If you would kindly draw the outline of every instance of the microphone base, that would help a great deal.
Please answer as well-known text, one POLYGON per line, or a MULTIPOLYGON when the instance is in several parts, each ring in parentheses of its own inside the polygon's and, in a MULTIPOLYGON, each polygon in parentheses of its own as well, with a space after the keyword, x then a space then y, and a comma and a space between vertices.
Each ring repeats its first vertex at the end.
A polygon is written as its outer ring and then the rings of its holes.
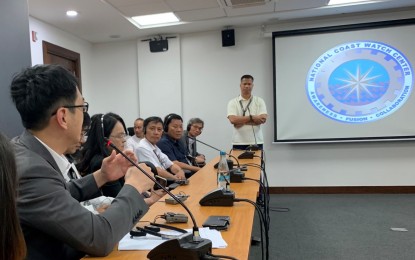
POLYGON ((187 235, 177 239, 172 239, 165 242, 156 247, 147 254, 147 258, 151 260, 179 259, 183 259, 196 260, 202 259, 208 253, 212 253, 212 243, 209 239, 205 239, 201 238, 198 242, 193 241, 193 234, 187 234, 187 235))
POLYGON ((233 206, 233 204, 235 197, 235 193, 232 191, 225 191, 220 188, 218 188, 205 195, 198 203, 202 206, 233 206))
POLYGON ((259 146, 255 144, 256 145, 251 145, 245 150, 250 151, 258 151, 259 150, 259 146))
POLYGON ((242 183, 245 176, 245 173, 241 171, 241 170, 237 168, 238 169, 234 169, 230 171, 230 183, 242 183))
POLYGON ((251 151, 246 151, 242 153, 238 156, 238 159, 253 159, 255 152, 251 151))

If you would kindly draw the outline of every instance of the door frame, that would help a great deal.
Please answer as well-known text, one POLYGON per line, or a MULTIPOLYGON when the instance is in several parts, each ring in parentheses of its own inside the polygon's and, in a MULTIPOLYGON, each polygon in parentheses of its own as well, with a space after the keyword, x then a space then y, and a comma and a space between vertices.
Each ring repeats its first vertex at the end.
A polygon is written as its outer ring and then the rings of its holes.
POLYGON ((55 55, 71 61, 74 62, 75 66, 75 75, 78 80, 78 87, 80 91, 81 92, 82 92, 81 71, 80 58, 80 54, 70 50, 51 43, 46 41, 42 41, 43 56, 43 60, 44 64, 52 64, 49 54, 55 55))

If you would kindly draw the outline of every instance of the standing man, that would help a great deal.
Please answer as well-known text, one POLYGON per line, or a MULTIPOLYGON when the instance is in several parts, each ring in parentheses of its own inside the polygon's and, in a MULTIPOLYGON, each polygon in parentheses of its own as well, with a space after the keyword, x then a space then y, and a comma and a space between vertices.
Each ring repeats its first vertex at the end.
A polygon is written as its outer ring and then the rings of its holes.
POLYGON ((205 164, 205 157, 204 155, 197 152, 197 146, 196 137, 200 135, 203 131, 204 123, 200 118, 191 118, 188 123, 186 129, 183 133, 181 140, 185 145, 187 153, 188 158, 192 163, 194 166, 203 167, 205 164))
POLYGON ((131 149, 129 150, 135 151, 139 144, 140 140, 144 138, 143 127, 143 121, 145 121, 141 118, 137 118, 134 122, 134 135, 127 139, 125 146, 126 149, 131 149))
POLYGON ((185 179, 185 175, 183 170, 177 165, 170 161, 168 157, 158 148, 156 144, 160 141, 163 131, 163 121, 158 117, 149 117, 144 120, 144 138, 140 142, 135 152, 140 159, 140 161, 148 161, 152 163, 156 168, 158 175, 165 178, 170 180, 174 180, 185 179))
POLYGON ((241 77, 240 88, 241 92, 239 96, 229 101, 227 108, 227 116, 230 122, 234 127, 232 145, 233 143, 233 149, 237 149, 244 150, 252 148, 252 150, 257 149, 263 149, 264 140, 261 125, 265 123, 267 118, 267 112, 265 103, 262 98, 252 95, 253 84, 254 78, 250 75, 244 75, 241 77))
MULTIPOLYGON (((70 165, 63 155, 80 143, 83 118, 89 106, 80 93, 75 76, 60 65, 38 65, 27 69, 15 76, 11 84, 11 97, 21 117, 23 125, 26 129, 22 135, 13 139, 19 180, 17 205, 20 221, 27 246, 27 259, 79 259, 85 255, 104 256, 109 254, 120 240, 149 209, 140 193, 151 188, 155 184, 135 168, 120 154, 113 152, 103 162, 101 169, 80 179, 66 182, 63 175, 70 165), (100 189, 105 183, 119 179, 125 175, 125 185, 104 213, 96 215, 81 206, 79 202, 95 198, 101 195, 100 189)), ((132 152, 126 152, 131 158, 136 159, 132 152)))
POLYGON ((164 120, 164 134, 161 139, 157 144, 161 151, 167 155, 169 159, 175 163, 179 166, 184 170, 186 174, 187 179, 200 169, 200 167, 194 166, 191 163, 188 159, 185 145, 180 141, 183 133, 183 119, 178 115, 173 113, 166 116, 164 120))

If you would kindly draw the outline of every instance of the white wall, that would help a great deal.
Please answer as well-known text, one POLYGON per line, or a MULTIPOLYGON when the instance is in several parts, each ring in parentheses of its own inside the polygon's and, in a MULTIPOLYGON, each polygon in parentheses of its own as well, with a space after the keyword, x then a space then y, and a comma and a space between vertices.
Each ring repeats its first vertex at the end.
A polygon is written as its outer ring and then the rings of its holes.
MULTIPOLYGON (((35 42, 30 39, 31 51, 32 65, 43 64, 43 58, 42 41, 46 41, 59 46, 70 50, 79 53, 81 58, 81 74, 82 86, 85 90, 90 88, 92 84, 91 77, 91 71, 92 67, 91 62, 91 58, 92 44, 88 42, 63 31, 54 27, 35 18, 29 16, 29 22, 30 34, 33 31, 37 33, 37 41, 35 42)), ((84 95, 88 97, 84 90, 84 95)))
MULTIPOLYGON (((137 44, 138 54, 138 76, 139 82, 138 86, 139 92, 139 97, 140 117, 145 118, 151 116, 157 115, 162 117, 168 114, 173 113, 182 114, 182 86, 181 82, 180 37, 168 39, 168 51, 164 52, 151 53, 149 49, 149 42, 138 40, 137 44)), ((133 121, 129 121, 131 126, 133 121)))
POLYGON ((133 126, 133 122, 139 114, 138 97, 139 99, 138 90, 137 61, 137 49, 136 40, 115 43, 99 44, 94 45, 92 55, 92 70, 93 86, 87 91, 91 109, 90 114, 113 112, 119 114, 126 122, 127 126, 133 126))
MULTIPOLYGON (((198 116, 205 120, 206 126, 200 139, 222 149, 229 149, 232 129, 226 118, 226 105, 228 100, 239 95, 239 76, 248 73, 255 77, 254 94, 264 98, 269 112, 269 120, 264 128, 266 160, 267 170, 270 186, 376 186, 415 185, 413 171, 415 164, 413 157, 414 143, 406 142, 354 143, 292 145, 286 144, 272 144, 273 138, 272 43, 270 38, 262 37, 259 26, 249 28, 235 28, 236 47, 222 48, 220 30, 180 35, 180 56, 175 56, 171 62, 180 66, 181 76, 181 89, 174 88, 180 92, 182 111, 182 116, 186 122, 190 117, 198 116)), ((137 50, 137 41, 93 45, 90 68, 82 67, 84 77, 86 68, 91 71, 91 84, 83 87, 91 106, 91 113, 112 111, 121 115, 130 126, 139 111, 138 96, 150 106, 155 106, 154 111, 164 111, 157 107, 173 100, 164 101, 157 95, 157 91, 151 92, 145 96, 140 90, 149 86, 138 85, 139 72, 137 59, 151 59, 155 54, 141 55, 137 50)), ((297 29, 308 26, 314 27, 339 23, 365 22, 375 20, 383 20, 384 16, 350 18, 328 22, 319 20, 295 24, 281 24, 273 30, 297 29)), ((153 65, 145 70, 146 77, 161 78, 166 77, 158 72, 157 65, 153 65)), ((199 148, 211 158, 217 155, 216 151, 199 144, 199 148)), ((413 14, 399 13, 391 14, 391 18, 399 19, 413 14)), ((179 97, 171 98, 181 102, 179 97)), ((158 116, 164 117, 165 113, 158 116)))
MULTIPOLYGON (((228 100, 238 96, 240 92, 239 84, 241 75, 250 74, 254 76, 254 94, 263 97, 267 105, 270 120, 273 116, 272 110, 272 43, 271 38, 263 38, 258 27, 235 30, 235 37, 236 45, 232 47, 221 47, 221 31, 215 31, 192 34, 182 36, 182 60, 184 121, 194 117, 199 117, 205 120, 204 131, 200 139, 218 148, 227 150, 231 149, 232 127, 226 117, 228 100)), ((211 158, 219 153, 198 143, 199 148, 211 158)), ((267 145, 273 140, 271 135, 265 134, 267 145)), ((271 119, 267 124, 266 129, 273 126, 271 119)))

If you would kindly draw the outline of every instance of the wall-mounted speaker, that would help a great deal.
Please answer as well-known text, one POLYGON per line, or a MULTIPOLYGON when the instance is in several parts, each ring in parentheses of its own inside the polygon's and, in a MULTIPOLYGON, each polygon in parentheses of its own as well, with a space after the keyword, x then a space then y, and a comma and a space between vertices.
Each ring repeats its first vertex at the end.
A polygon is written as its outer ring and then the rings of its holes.
POLYGON ((222 46, 225 47, 234 46, 235 44, 235 36, 234 29, 228 29, 226 30, 222 30, 222 46))
POLYGON ((150 52, 164 52, 168 50, 168 40, 166 39, 162 39, 158 40, 153 40, 149 41, 150 52))

